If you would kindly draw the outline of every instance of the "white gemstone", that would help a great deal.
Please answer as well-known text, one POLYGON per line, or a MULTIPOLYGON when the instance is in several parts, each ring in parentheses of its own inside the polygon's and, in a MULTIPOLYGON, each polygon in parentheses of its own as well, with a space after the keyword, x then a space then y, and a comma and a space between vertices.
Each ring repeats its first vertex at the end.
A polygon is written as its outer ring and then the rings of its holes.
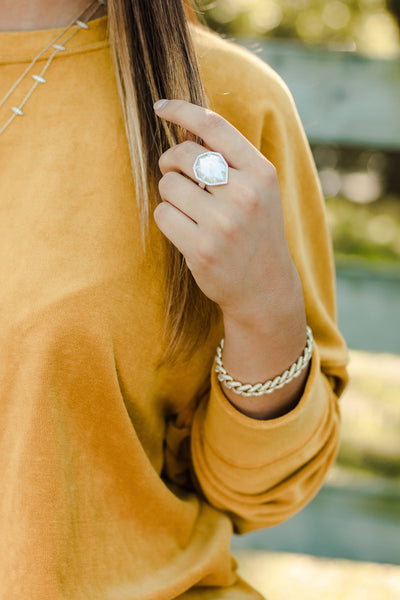
POLYGON ((42 77, 38 75, 35 74, 31 76, 38 82, 42 82, 43 83, 47 81, 42 77))
POLYGON ((195 175, 197 180, 206 185, 219 185, 226 184, 228 180, 228 166, 225 160, 221 154, 216 152, 207 152, 198 156, 193 167, 195 175))
POLYGON ((57 50, 65 50, 65 47, 59 44, 53 44, 53 48, 55 48, 57 50))
POLYGON ((23 115, 23 113, 21 109, 17 107, 12 107, 13 112, 18 115, 23 115))

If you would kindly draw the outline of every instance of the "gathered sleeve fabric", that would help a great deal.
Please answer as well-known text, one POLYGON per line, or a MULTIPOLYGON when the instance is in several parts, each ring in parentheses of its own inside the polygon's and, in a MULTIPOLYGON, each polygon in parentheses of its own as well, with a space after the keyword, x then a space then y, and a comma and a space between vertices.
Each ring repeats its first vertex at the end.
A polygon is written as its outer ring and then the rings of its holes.
POLYGON ((315 342, 310 369, 304 392, 295 408, 281 417, 267 420, 252 419, 238 411, 224 395, 213 368, 211 372, 211 391, 199 402, 192 421, 190 444, 193 478, 198 489, 212 505, 230 515, 237 533, 275 525, 290 517, 311 500, 321 486, 327 471, 334 461, 338 450, 340 418, 338 399, 347 383, 347 350, 337 325, 334 266, 323 198, 313 158, 291 94, 279 76, 262 61, 244 49, 233 50, 236 78, 247 92, 240 95, 240 118, 234 119, 238 110, 233 89, 224 96, 232 99, 226 110, 222 102, 224 85, 230 86, 222 73, 214 73, 215 78, 221 77, 220 92, 212 98, 212 108, 229 120, 276 166, 280 184, 286 234, 291 254, 302 281, 308 323, 313 331, 315 342))

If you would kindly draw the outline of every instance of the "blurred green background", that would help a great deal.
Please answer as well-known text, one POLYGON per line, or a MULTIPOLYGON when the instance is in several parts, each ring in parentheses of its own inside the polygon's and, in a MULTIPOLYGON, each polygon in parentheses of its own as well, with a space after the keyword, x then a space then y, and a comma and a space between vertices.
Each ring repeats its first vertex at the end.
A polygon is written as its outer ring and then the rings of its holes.
POLYGON ((315 0, 219 0, 208 2, 199 0, 198 5, 204 14, 207 22, 214 30, 235 35, 256 35, 287 39, 297 38, 307 44, 320 45, 333 49, 356 51, 376 57, 387 58, 395 58, 399 56, 399 37, 400 5, 396 0, 359 0, 347 1, 333 0, 329 1, 315 0))
POLYGON ((396 0, 217 0, 210 2, 198 0, 199 12, 207 24, 224 36, 246 46, 275 68, 287 83, 294 97, 311 145, 325 196, 336 261, 339 323, 350 349, 350 386, 340 401, 342 412, 342 439, 338 458, 319 494, 303 511, 282 525, 235 538, 233 546, 244 574, 271 600, 283 598, 385 599, 400 598, 400 412, 400 2, 396 0))

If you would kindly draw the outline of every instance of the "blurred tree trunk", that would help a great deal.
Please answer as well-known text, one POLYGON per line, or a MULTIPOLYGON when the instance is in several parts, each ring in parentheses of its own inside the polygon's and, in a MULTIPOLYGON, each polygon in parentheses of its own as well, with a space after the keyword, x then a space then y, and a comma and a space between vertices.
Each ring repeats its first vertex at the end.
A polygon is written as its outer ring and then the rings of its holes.
POLYGON ((386 179, 386 183, 388 192, 400 195, 400 171, 399 167, 400 161, 400 152, 390 152, 387 156, 388 161, 387 166, 386 179))
POLYGON ((400 26, 400 4, 399 0, 388 0, 388 8, 393 15, 396 19, 399 26, 400 26))

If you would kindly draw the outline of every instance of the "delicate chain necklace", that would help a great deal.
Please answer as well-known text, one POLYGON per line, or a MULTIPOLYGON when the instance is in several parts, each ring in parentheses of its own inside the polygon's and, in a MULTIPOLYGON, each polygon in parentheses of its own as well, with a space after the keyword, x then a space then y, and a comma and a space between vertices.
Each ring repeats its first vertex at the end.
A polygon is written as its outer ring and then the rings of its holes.
POLYGON ((66 49, 64 45, 82 29, 88 29, 89 27, 86 22, 80 19, 89 10, 86 20, 90 20, 91 16, 98 10, 99 6, 105 4, 105 0, 91 0, 88 6, 66 27, 52 40, 44 47, 25 70, 6 94, 0 101, 0 109, 6 101, 19 85, 45 51, 52 46, 54 50, 48 59, 40 73, 31 76, 35 80, 33 85, 18 106, 12 106, 13 113, 3 126, 0 129, 0 135, 6 129, 17 116, 23 116, 22 108, 33 93, 37 86, 41 83, 45 83, 46 81, 43 76, 47 70, 56 54, 66 49), (56 41, 75 25, 79 25, 77 29, 58 45, 56 41))

